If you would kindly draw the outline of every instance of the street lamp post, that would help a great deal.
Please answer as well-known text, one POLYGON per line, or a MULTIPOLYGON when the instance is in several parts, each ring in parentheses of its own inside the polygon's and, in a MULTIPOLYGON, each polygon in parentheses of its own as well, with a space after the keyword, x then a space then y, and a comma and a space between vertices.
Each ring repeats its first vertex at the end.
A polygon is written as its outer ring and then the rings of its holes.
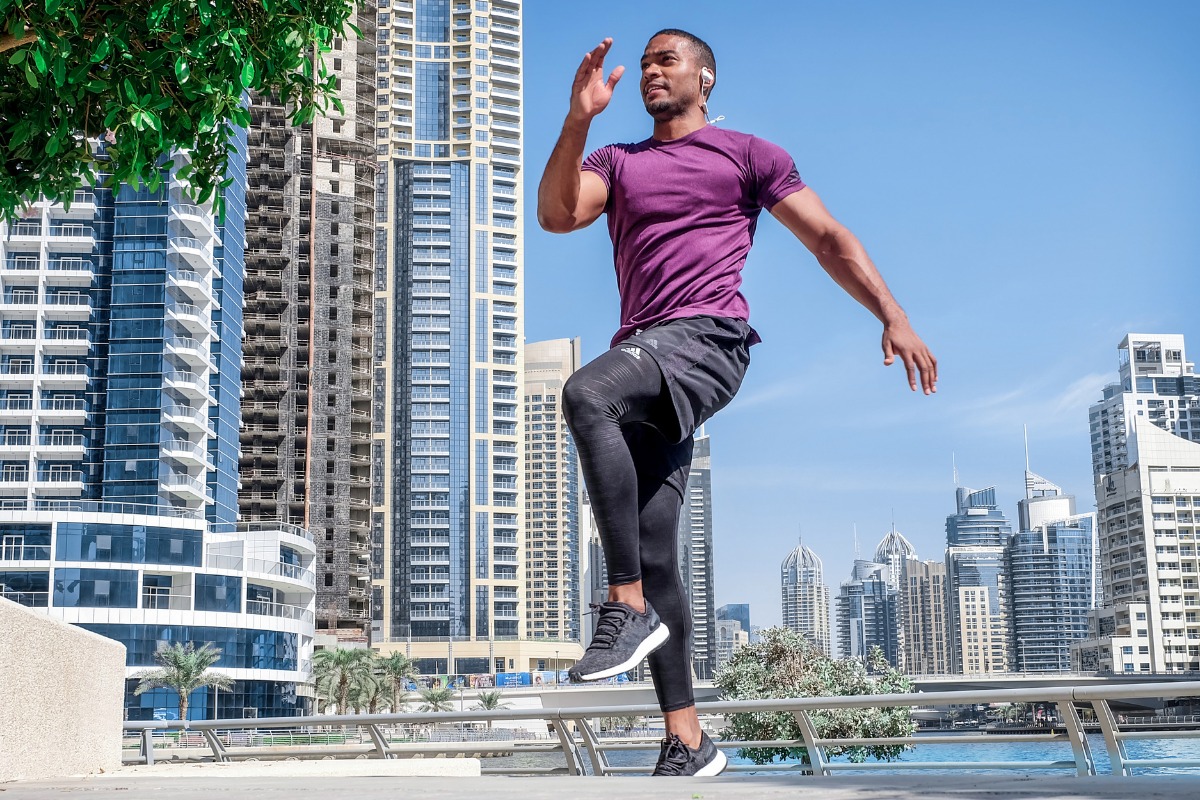
POLYGON ((559 651, 556 647, 555 654, 554 666, 555 678, 555 687, 557 691, 559 684, 559 651))

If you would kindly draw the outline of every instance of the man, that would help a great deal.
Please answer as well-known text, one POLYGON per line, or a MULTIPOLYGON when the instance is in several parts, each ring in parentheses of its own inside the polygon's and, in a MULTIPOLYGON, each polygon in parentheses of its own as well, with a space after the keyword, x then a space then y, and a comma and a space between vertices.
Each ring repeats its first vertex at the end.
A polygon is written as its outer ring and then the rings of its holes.
POLYGON ((688 647, 692 618, 677 566, 676 528, 691 459, 693 431, 734 397, 749 363, 749 347, 758 341, 739 285, 760 210, 766 208, 810 250, 833 279, 883 323, 884 365, 901 358, 912 390, 936 391, 937 362, 914 331, 857 239, 831 216, 815 193, 802 182, 790 157, 780 148, 753 136, 708 126, 706 102, 716 82, 716 61, 709 46, 691 33, 670 28, 652 36, 641 61, 641 95, 654 124, 651 138, 636 144, 608 145, 582 161, 590 121, 605 109, 625 68, 618 66, 605 81, 602 67, 613 40, 606 39, 584 57, 573 82, 569 112, 538 189, 538 220, 546 231, 564 233, 583 228, 607 212, 621 303, 621 325, 609 351, 575 373, 563 389, 563 409, 574 438, 605 553, 609 584, 591 646, 569 674, 576 681, 597 680, 627 671, 648 657, 667 732, 654 775, 716 775, 727 762, 700 727, 693 698, 688 647))

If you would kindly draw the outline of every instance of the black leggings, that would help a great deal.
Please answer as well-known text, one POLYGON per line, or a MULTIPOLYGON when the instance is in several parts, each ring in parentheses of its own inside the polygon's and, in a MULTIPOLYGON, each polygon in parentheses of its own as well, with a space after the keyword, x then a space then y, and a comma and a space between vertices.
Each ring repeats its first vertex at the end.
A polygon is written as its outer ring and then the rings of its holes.
POLYGON ((692 444, 690 435, 683 443, 673 445, 661 431, 672 437, 678 433, 678 421, 662 375, 655 361, 643 352, 639 359, 617 346, 576 372, 563 389, 563 411, 572 432, 604 552, 610 586, 643 580, 643 592, 671 633, 668 641, 648 658, 661 710, 674 711, 694 705, 690 659, 691 611, 678 567, 677 529, 684 487, 673 485, 668 479, 685 482, 692 444))

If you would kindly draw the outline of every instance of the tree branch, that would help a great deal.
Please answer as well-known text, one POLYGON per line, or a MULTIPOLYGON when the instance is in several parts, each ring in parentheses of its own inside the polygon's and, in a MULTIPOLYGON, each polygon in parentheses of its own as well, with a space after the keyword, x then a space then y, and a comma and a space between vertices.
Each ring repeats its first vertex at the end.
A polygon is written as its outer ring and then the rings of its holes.
POLYGON ((24 34, 19 38, 7 33, 0 33, 0 54, 38 40, 38 35, 34 32, 27 28, 24 34))

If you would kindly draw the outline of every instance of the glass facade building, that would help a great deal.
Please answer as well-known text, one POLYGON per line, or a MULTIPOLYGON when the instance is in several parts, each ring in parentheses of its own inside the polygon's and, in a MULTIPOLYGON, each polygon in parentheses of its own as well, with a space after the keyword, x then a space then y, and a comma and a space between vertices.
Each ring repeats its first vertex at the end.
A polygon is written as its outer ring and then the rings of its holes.
MULTIPOLYGON (((163 165, 164 180, 158 190, 130 187, 78 191, 70 208, 42 201, 32 204, 18 221, 0 230, 0 595, 122 640, 130 650, 130 673, 150 665, 154 647, 185 640, 194 626, 260 633, 294 655, 311 652, 312 543, 300 529, 259 529, 237 525, 237 482, 244 234, 245 137, 238 134, 231 149, 224 221, 187 199, 171 175, 188 157, 182 152, 163 165), (266 605, 253 605, 245 598, 251 584, 265 588, 266 605), (138 637, 155 641, 152 647, 135 647, 138 637)), ((289 660, 229 670, 243 695, 278 698, 266 685, 291 684, 290 702, 255 708, 268 713, 295 713, 308 703, 297 686, 307 680, 298 655, 289 660)), ((130 694, 126 706, 130 717, 169 712, 130 694)))
POLYGON ((879 648, 888 662, 894 666, 899 666, 898 611, 898 592, 889 574, 889 566, 859 559, 854 564, 851 578, 841 584, 836 603, 837 633, 840 657, 866 662, 873 648, 879 648))
POLYGON ((375 309, 374 355, 376 395, 372 459, 378 490, 373 502, 373 641, 385 650, 402 649, 426 672, 463 672, 480 664, 497 671, 530 669, 554 654, 553 642, 537 642, 527 625, 523 525, 524 424, 520 412, 523 365, 522 214, 522 5, 515 0, 419 0, 379 8, 377 23, 376 145, 382 166, 376 184, 375 309))
POLYGON ((1087 613, 1097 605, 1094 575, 1095 527, 1093 514, 1076 514, 1074 497, 1063 494, 1061 488, 1033 473, 1026 472, 1026 498, 1018 503, 1019 530, 1010 539, 1005 553, 1006 593, 1011 630, 1009 657, 1011 670, 1023 672, 1062 672, 1072 670, 1071 642, 1087 637, 1087 613))
POLYGON ((994 487, 982 490, 959 487, 956 491, 956 513, 947 517, 946 582, 952 671, 957 674, 977 674, 1007 671, 1010 630, 1005 605, 1004 550, 1011 533, 1011 525, 997 505, 994 487))

